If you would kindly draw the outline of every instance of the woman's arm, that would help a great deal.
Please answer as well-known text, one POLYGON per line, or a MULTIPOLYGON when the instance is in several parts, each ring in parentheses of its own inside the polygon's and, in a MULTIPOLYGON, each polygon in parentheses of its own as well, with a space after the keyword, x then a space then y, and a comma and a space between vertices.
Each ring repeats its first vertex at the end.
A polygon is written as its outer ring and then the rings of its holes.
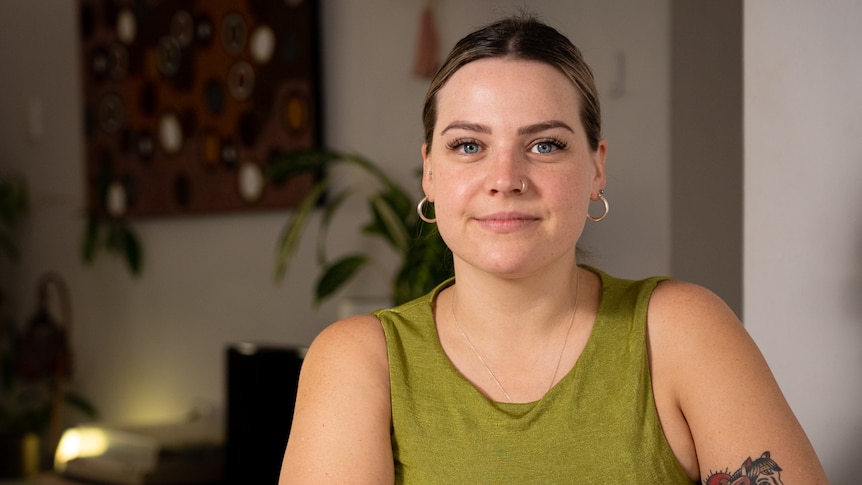
POLYGON ((300 376, 294 417, 280 475, 279 485, 331 483, 392 484, 394 479, 390 434, 391 409, 387 351, 381 323, 374 316, 357 316, 335 323, 326 329, 315 339, 304 360, 300 376))
POLYGON ((699 474, 703 484, 734 483, 739 476, 747 476, 751 483, 826 484, 827 479, 813 448, 786 401, 760 351, 731 310, 715 294, 695 285, 671 281, 660 284, 653 295, 648 317, 651 364, 657 407, 669 441, 681 462, 693 477, 699 474))

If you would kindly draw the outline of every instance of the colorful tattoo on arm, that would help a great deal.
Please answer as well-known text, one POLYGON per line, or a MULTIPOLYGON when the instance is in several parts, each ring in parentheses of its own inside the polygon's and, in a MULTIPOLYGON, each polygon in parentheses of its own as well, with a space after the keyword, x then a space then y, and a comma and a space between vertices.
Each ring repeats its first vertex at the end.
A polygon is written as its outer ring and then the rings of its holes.
POLYGON ((781 469, 775 461, 771 459, 769 451, 765 451, 760 457, 754 460, 750 458, 746 459, 739 469, 732 473, 724 472, 712 472, 703 483, 705 485, 783 485, 780 475, 781 469))

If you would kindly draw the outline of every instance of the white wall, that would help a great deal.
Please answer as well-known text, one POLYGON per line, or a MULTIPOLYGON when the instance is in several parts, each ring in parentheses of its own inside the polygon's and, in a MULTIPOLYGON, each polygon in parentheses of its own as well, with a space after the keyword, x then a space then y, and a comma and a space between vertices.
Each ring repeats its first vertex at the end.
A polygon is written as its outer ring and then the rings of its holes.
MULTIPOLYGON (((103 255, 92 268, 81 265, 79 257, 84 192, 75 3, 67 0, 35 0, 0 4, 0 164, 25 172, 32 186, 33 208, 21 235, 24 256, 13 277, 20 317, 32 314, 36 278, 46 270, 58 270, 70 284, 75 321, 76 385, 98 405, 107 421, 174 420, 199 403, 220 407, 223 401, 223 351, 228 341, 245 340, 307 344, 320 329, 335 318, 337 303, 312 307, 313 240, 304 241, 297 265, 280 286, 273 283, 273 248, 287 212, 156 219, 136 224, 146 249, 144 276, 133 280, 119 261, 103 255), (26 129, 29 106, 35 99, 42 103, 43 134, 31 140, 26 129)), ((437 0, 437 18, 444 50, 470 29, 526 6, 572 37, 595 68, 605 109, 606 135, 610 138, 608 194, 612 215, 600 225, 589 225, 583 242, 595 252, 594 263, 622 276, 669 273, 668 0, 642 2, 589 0, 571 4, 554 0, 531 1, 437 0), (625 80, 622 96, 610 96, 611 88, 625 80), (625 61, 625 69, 618 69, 620 54, 625 61)), ((405 183, 413 183, 413 171, 420 165, 421 103, 427 83, 409 74, 422 0, 322 0, 325 72, 326 136, 331 147, 360 152, 380 162, 405 183)), ((359 244, 388 255, 372 243, 356 240, 353 229, 364 217, 359 212, 345 216, 333 240, 336 250, 359 244)), ((358 294, 386 284, 386 274, 368 274, 345 294, 358 294)))
POLYGON ((858 465, 862 452, 862 223, 862 59, 858 50, 862 42, 862 3, 855 1, 816 2, 775 0, 745 1, 745 185, 744 272, 745 323, 765 354, 796 413, 809 434, 834 484, 858 483, 858 465))

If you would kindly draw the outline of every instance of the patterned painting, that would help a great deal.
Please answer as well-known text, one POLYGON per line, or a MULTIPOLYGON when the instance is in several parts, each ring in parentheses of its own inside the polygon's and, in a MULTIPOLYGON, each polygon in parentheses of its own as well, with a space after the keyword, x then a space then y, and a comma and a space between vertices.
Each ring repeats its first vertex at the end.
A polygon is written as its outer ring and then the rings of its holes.
POLYGON ((78 0, 85 137, 86 178, 89 208, 114 217, 132 217, 282 208, 295 206, 310 189, 314 175, 300 176, 278 185, 266 181, 264 173, 273 153, 321 146, 320 100, 319 25, 317 1, 305 0, 78 0))

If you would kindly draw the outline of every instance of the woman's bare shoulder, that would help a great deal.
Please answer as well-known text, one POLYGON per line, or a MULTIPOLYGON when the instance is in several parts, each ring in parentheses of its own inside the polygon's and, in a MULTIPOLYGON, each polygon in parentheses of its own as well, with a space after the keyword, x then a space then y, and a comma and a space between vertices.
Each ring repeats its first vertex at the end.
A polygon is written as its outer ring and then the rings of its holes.
POLYGON ((318 483, 347 481, 349 477, 370 483, 381 483, 392 479, 392 457, 389 439, 390 412, 388 365, 385 337, 379 320, 370 314, 340 320, 325 328, 313 341, 303 362, 293 423, 285 455, 280 483, 318 483))
POLYGON ((712 351, 720 353, 722 349, 737 348, 741 346, 750 351, 757 352, 756 347, 733 310, 717 295, 708 289, 696 284, 669 279, 658 284, 650 300, 648 315, 648 330, 652 349, 662 351, 655 353, 657 357, 666 356, 684 359, 692 359, 696 357, 699 362, 712 351))
POLYGON ((372 315, 359 315, 340 320, 328 326, 318 334, 310 346, 303 365, 318 368, 321 372, 328 368, 338 367, 349 375, 355 372, 362 372, 375 370, 379 372, 387 368, 388 363, 385 338, 380 321, 372 315))
POLYGON ((672 280, 659 283, 650 300, 648 315, 648 337, 653 380, 663 385, 671 386, 675 400, 684 400, 691 389, 705 390, 706 382, 730 384, 731 380, 739 377, 735 372, 745 369, 756 369, 767 379, 768 369, 758 348, 734 313, 724 301, 713 292, 699 285, 672 280))
POLYGON ((310 346, 303 363, 303 372, 300 378, 300 389, 327 389, 331 392, 346 393, 353 391, 362 392, 370 387, 376 388, 380 393, 388 395, 388 358, 385 338, 380 321, 374 315, 359 315, 340 320, 326 327, 315 339, 310 346))
POLYGON ((335 322, 326 327, 315 339, 310 347, 309 353, 317 347, 318 351, 334 347, 342 351, 355 352, 359 354, 370 352, 371 357, 377 356, 378 351, 383 350, 385 355, 385 338, 381 322, 372 314, 352 316, 335 322))
POLYGON ((711 470, 734 470, 746 463, 763 463, 758 477, 780 473, 794 483, 825 483, 825 476, 810 443, 787 403, 763 355, 738 318, 725 302, 714 293, 698 285, 676 281, 666 281, 658 284, 650 301, 648 317, 648 329, 651 371, 656 402, 668 439, 687 470, 692 474, 698 469, 701 478, 720 479, 724 476, 711 470))
POLYGON ((650 311, 658 318, 662 318, 674 323, 686 322, 696 317, 700 322, 703 317, 708 317, 717 324, 739 324, 739 320, 727 304, 711 290, 697 284, 676 280, 667 280, 659 283, 653 293, 650 303, 650 311))
POLYGON ((385 337, 380 321, 374 315, 358 315, 337 321, 324 329, 315 339, 310 346, 303 365, 308 368, 307 374, 315 374, 315 380, 320 384, 329 383, 336 386, 364 383, 388 387, 388 358, 385 337))

